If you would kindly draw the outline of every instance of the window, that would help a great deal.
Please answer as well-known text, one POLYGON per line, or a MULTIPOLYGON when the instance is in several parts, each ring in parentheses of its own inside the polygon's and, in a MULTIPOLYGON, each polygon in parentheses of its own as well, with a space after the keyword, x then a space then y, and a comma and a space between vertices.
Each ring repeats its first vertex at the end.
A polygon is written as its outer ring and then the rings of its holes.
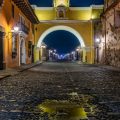
POLYGON ((32 41, 28 41, 28 57, 31 57, 32 53, 32 41))
POLYGON ((25 18, 21 15, 20 14, 19 21, 20 23, 25 24, 25 18))
POLYGON ((14 14, 15 10, 14 9, 14 5, 12 3, 12 16, 14 19, 14 14))
POLYGON ((13 59, 16 58, 17 54, 17 36, 14 36, 12 39, 12 57, 13 59))
POLYGON ((116 11, 115 14, 115 27, 118 28, 120 27, 120 11, 116 11))

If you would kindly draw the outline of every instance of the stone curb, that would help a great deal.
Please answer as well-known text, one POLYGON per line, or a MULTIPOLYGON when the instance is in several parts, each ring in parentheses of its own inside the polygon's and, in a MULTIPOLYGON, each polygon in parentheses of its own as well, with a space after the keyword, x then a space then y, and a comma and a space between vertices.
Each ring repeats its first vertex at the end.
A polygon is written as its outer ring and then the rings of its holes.
POLYGON ((79 63, 76 64, 83 65, 90 65, 90 66, 94 65, 94 67, 98 67, 104 69, 117 71, 120 71, 120 67, 117 67, 105 65, 100 64, 102 65, 98 64, 86 64, 77 62, 79 63))
POLYGON ((103 65, 98 65, 98 67, 109 70, 120 71, 120 68, 118 67, 111 66, 103 65))
POLYGON ((23 72, 29 69, 39 65, 43 63, 44 62, 38 62, 36 63, 29 65, 31 66, 28 65, 27 67, 23 68, 21 66, 21 69, 17 71, 19 72, 23 72))
POLYGON ((39 63, 34 63, 29 65, 24 68, 21 67, 20 70, 18 70, 16 69, 17 72, 14 74, 9 74, 3 75, 5 74, 0 75, 0 80, 4 79, 8 77, 10 77, 25 71, 29 69, 39 65, 43 63, 44 62, 37 62, 39 63))
POLYGON ((4 76, 3 74, 1 77, 0 75, 0 80, 4 79, 11 76, 13 75, 6 75, 4 76))

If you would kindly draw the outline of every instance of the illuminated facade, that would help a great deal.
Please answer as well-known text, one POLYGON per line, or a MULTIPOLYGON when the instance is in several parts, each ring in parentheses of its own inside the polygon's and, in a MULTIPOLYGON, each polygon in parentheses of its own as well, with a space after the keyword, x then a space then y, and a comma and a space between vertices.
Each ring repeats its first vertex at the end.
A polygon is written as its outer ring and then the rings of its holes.
POLYGON ((15 67, 19 66, 23 64, 27 64, 32 62, 32 56, 33 50, 32 48, 34 44, 34 34, 33 23, 37 23, 39 22, 30 5, 27 0, 2 0, 2 3, 0 0, 0 69, 11 67, 15 67))
POLYGON ((98 20, 100 18, 100 14, 101 14, 103 10, 103 6, 101 5, 95 6, 95 5, 88 7, 69 7, 70 3, 69 4, 69 0, 54 0, 53 5, 53 7, 42 7, 32 6, 40 22, 40 24, 35 26, 35 42, 36 46, 35 53, 35 61, 38 61, 39 59, 39 52, 41 44, 44 39, 44 37, 51 33, 52 32, 58 30, 65 30, 72 33, 77 37, 80 42, 81 45, 82 43, 81 49, 83 56, 82 60, 84 61, 82 62, 86 62, 91 64, 94 63, 94 21, 98 20))
POLYGON ((59 30, 65 30, 74 34, 78 39, 81 45, 81 53, 83 57, 83 59, 82 57, 83 62, 92 63, 90 64, 94 63, 94 25, 95 21, 99 19, 101 14, 103 10, 103 6, 101 5, 95 6, 95 5, 88 7, 70 7, 70 1, 68 0, 53 0, 53 7, 42 7, 32 6, 32 8, 27 0, 0 0, 0 43, 0 54, 1 58, 0 59, 0 69, 11 67, 15 67, 19 66, 23 64, 28 64, 34 61, 35 62, 40 60, 41 46, 44 39, 47 35, 54 31, 59 30))
POLYGON ((98 63, 110 65, 118 67, 120 67, 120 1, 116 0, 105 0, 104 11, 104 12, 101 17, 101 19, 102 23, 99 23, 99 27, 98 29, 98 25, 97 23, 97 28, 99 32, 97 32, 97 35, 100 40, 99 45, 98 43, 98 48, 97 53, 98 63))

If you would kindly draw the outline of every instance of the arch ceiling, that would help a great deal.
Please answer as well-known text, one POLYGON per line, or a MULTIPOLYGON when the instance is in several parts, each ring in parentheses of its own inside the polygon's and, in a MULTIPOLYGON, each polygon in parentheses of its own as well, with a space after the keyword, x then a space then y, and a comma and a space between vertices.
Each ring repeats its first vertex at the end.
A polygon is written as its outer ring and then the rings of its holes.
POLYGON ((46 44, 49 49, 56 49, 57 51, 57 53, 62 54, 70 53, 71 52, 75 50, 80 46, 80 43, 77 37, 73 34, 67 31, 63 30, 58 30, 53 32, 52 32, 46 36, 43 42, 46 44))
POLYGON ((46 37, 47 36, 51 33, 55 31, 62 30, 72 33, 75 37, 79 40, 81 47, 85 47, 85 44, 83 39, 81 35, 74 29, 70 27, 66 26, 65 26, 59 25, 61 26, 55 26, 50 28, 43 32, 43 33, 40 37, 37 44, 37 46, 39 49, 42 43, 46 37))

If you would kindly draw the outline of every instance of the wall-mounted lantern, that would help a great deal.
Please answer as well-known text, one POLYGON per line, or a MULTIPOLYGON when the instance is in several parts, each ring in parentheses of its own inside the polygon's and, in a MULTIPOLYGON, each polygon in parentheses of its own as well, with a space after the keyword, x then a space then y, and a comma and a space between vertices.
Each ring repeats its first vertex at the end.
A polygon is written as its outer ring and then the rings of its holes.
POLYGON ((19 32, 20 28, 18 26, 14 26, 12 30, 6 34, 6 38, 8 39, 8 49, 8 53, 11 54, 12 59, 15 59, 17 55, 17 35, 18 35, 20 31, 19 32), (12 48, 10 48, 10 44, 12 41, 12 48), (9 42, 10 41, 11 39, 11 42, 9 42), (10 50, 11 49, 13 50, 10 50), (10 52, 11 51, 13 52, 10 52))

